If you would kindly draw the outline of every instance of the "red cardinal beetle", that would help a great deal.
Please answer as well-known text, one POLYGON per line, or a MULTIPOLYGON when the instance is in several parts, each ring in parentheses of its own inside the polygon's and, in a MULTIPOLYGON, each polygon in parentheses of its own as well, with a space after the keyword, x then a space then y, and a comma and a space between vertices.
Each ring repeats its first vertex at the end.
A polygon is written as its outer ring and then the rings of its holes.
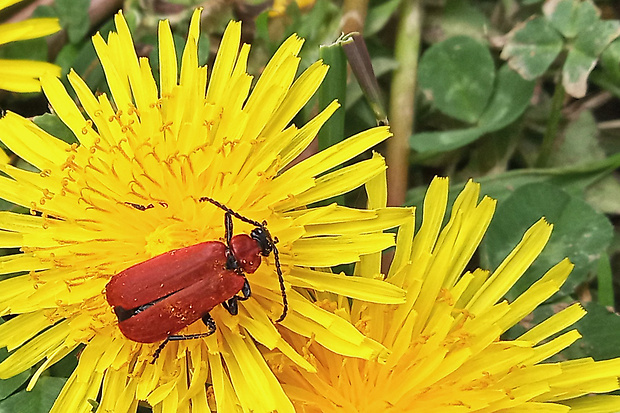
MULTIPOLYGON (((221 303, 232 316, 238 314, 238 301, 248 299, 251 295, 250 285, 244 275, 256 272, 261 263, 261 256, 267 256, 273 252, 283 301, 283 312, 276 322, 280 322, 286 317, 288 305, 278 251, 276 247, 277 238, 272 238, 264 221, 260 223, 243 216, 210 197, 201 197, 198 202, 208 202, 225 211, 225 243, 218 241, 208 241, 167 252, 123 270, 112 278, 106 286, 106 298, 117 316, 120 330, 130 340, 143 343, 163 341, 153 355, 152 364, 168 342, 205 337, 216 332, 216 324, 208 312, 221 303), (175 335, 181 330, 200 319, 209 328, 206 333, 186 335, 175 335), (255 227, 250 234, 233 235, 232 216, 255 227)), ((142 211, 153 208, 153 203, 146 206, 132 203, 127 204, 142 211)))

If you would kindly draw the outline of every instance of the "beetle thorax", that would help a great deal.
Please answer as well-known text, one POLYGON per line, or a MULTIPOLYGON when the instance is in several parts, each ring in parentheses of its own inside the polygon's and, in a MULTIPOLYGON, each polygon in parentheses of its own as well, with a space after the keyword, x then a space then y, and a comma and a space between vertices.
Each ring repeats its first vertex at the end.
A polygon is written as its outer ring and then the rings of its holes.
POLYGON ((261 249, 256 240, 245 234, 239 234, 232 237, 230 244, 231 249, 239 267, 246 273, 253 273, 257 270, 261 263, 261 249))

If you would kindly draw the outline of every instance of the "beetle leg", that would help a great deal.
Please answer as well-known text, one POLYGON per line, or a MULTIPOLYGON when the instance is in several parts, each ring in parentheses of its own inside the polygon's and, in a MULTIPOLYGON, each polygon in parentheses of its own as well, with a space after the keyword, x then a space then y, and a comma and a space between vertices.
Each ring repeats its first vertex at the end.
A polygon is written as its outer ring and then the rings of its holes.
POLYGON ((211 314, 207 313, 206 314, 202 316, 202 321, 209 330, 209 332, 204 334, 210 335, 214 333, 217 329, 215 321, 210 315, 211 314))
POLYGON ((161 343, 154 353, 151 361, 150 364, 154 364, 161 352, 170 340, 170 337, 172 336, 169 336, 161 343))
POLYGON ((212 335, 217 329, 215 321, 212 318, 208 312, 202 318, 203 323, 209 328, 209 331, 205 333, 192 334, 188 335, 172 335, 167 337, 160 345, 153 354, 153 358, 150 364, 154 364, 157 359, 162 351, 165 347, 170 341, 178 341, 196 339, 203 338, 212 335))
POLYGON ((232 315, 234 316, 238 314, 238 296, 234 296, 231 298, 226 302, 222 302, 223 307, 232 315))
POLYGON ((246 278, 243 286, 241 290, 242 294, 242 297, 237 297, 238 300, 243 301, 247 300, 251 295, 251 290, 250 285, 247 279, 246 278))
POLYGON ((242 272, 242 271, 236 258, 230 249, 227 246, 226 255, 227 260, 226 265, 226 269, 232 270, 239 274, 242 272))

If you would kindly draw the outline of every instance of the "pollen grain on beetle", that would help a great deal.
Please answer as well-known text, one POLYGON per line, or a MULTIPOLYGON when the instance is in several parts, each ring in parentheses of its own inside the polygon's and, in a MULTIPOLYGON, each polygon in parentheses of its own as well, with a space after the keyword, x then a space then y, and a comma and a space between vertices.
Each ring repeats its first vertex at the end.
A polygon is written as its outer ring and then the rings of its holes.
MULTIPOLYGON (((495 200, 485 197, 479 202, 480 186, 470 181, 455 201, 447 223, 443 225, 448 201, 448 179, 436 178, 429 187, 424 204, 424 214, 420 228, 414 232, 415 220, 413 214, 399 230, 395 254, 386 281, 407 291, 407 303, 400 305, 389 305, 346 300, 332 294, 316 293, 317 304, 336 312, 354 324, 369 337, 384 345, 392 351, 383 362, 348 358, 327 350, 310 339, 283 333, 296 349, 304 353, 317 369, 312 373, 300 368, 275 351, 269 359, 274 371, 293 401, 297 412, 309 413, 332 412, 555 412, 617 412, 620 408, 620 397, 606 393, 619 389, 620 358, 600 361, 589 358, 557 362, 549 359, 582 337, 575 329, 564 331, 586 314, 579 304, 568 305, 514 340, 503 339, 501 335, 528 315, 538 306, 558 291, 574 266, 566 259, 560 261, 527 290, 511 303, 502 298, 541 253, 551 234, 552 226, 543 219, 535 223, 524 235, 521 241, 494 271, 480 269, 468 270, 468 264, 486 231, 495 210, 495 200)), ((362 260, 357 273, 371 274, 379 261, 370 256, 362 260)))
POLYGON ((386 128, 372 128, 290 167, 338 106, 335 101, 305 125, 298 127, 291 121, 319 87, 328 68, 318 61, 296 77, 302 40, 293 34, 277 51, 254 86, 246 67, 250 46, 240 44, 240 23, 231 22, 225 32, 211 73, 197 63, 200 11, 194 12, 179 71, 169 22, 159 23, 159 82, 154 79, 148 58, 137 58, 129 29, 121 13, 115 17, 116 29, 105 41, 98 33, 92 39, 111 93, 95 95, 74 71, 67 78, 80 103, 76 105, 60 81, 50 74, 42 78, 43 89, 55 114, 74 134, 79 144, 68 144, 37 127, 33 122, 9 112, 0 120, 1 140, 11 151, 39 170, 35 172, 1 164, 0 196, 31 213, 0 212, 0 236, 4 248, 21 248, 21 253, 2 257, 1 273, 15 275, 0 283, 0 314, 15 317, 0 326, 0 344, 13 352, 0 366, 0 378, 8 378, 37 365, 35 377, 82 345, 78 366, 55 402, 52 412, 85 411, 89 399, 99 399, 98 411, 133 412, 142 399, 159 411, 193 411, 191 406, 224 405, 230 410, 293 412, 293 406, 260 351, 275 348, 303 370, 314 371, 315 367, 285 339, 286 334, 308 338, 338 354, 365 359, 385 357, 385 346, 365 336, 350 322, 312 302, 308 290, 325 291, 361 300, 387 304, 405 302, 404 290, 383 281, 379 273, 366 277, 331 274, 330 267, 361 260, 394 245, 394 235, 384 231, 407 221, 410 211, 405 208, 352 209, 336 205, 308 206, 385 179, 385 162, 380 156, 330 171, 391 136, 386 128), (209 269, 187 285, 188 270, 176 270, 184 253, 196 267, 209 269), (192 298, 173 302, 179 290, 192 298), (202 282, 206 289, 190 289, 202 282))

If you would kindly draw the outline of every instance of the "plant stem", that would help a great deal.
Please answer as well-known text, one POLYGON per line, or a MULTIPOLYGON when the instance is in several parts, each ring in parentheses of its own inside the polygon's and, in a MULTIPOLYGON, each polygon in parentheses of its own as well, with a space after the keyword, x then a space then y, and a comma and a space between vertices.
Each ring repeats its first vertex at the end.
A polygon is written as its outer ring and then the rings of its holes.
POLYGON ((609 255, 607 253, 603 253, 599 259, 597 272, 598 290, 598 302, 602 305, 612 307, 614 307, 614 297, 613 278, 609 255))
POLYGON ((553 97, 552 98, 552 105, 548 123, 545 132, 538 157, 535 166, 539 168, 547 166, 551 154, 553 149, 554 143, 558 133, 558 128, 561 117, 561 112, 563 105, 565 94, 565 90, 560 80, 556 85, 553 97))
POLYGON ((422 20, 422 0, 403 0, 401 4, 395 44, 395 58, 399 64, 393 75, 390 100, 389 119, 394 137, 388 140, 387 156, 388 172, 388 205, 404 205, 408 183, 409 151, 409 139, 413 132, 415 109, 415 95, 422 20))
POLYGON ((367 12, 368 0, 345 0, 343 4, 343 16, 340 24, 342 32, 346 34, 354 32, 362 33, 367 12))

